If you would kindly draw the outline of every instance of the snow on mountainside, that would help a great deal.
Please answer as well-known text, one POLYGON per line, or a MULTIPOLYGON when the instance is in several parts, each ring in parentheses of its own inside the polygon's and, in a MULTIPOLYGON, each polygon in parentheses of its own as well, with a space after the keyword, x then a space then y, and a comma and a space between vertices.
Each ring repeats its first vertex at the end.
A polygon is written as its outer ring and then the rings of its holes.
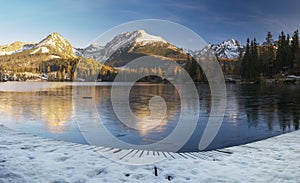
POLYGON ((220 44, 214 45, 213 44, 212 49, 216 51, 218 59, 219 58, 227 58, 231 59, 234 58, 238 58, 240 55, 241 51, 244 49, 238 41, 233 39, 232 39, 225 41, 220 44))
POLYGON ((16 53, 21 52, 25 50, 28 50, 33 48, 35 44, 33 43, 29 43, 17 41, 10 44, 1 46, 0 47, 0 55, 10 55, 16 53))
POLYGON ((0 46, 0 56, 3 55, 9 55, 23 52, 24 51, 31 50, 30 54, 47 53, 58 55, 65 57, 75 57, 72 45, 58 33, 54 32, 38 43, 33 43, 15 42, 11 44, 2 46, 0 46))
POLYGON ((127 59, 131 59, 136 58, 137 55, 153 55, 162 56, 174 59, 183 59, 186 53, 196 58, 204 54, 209 50, 213 52, 218 58, 229 59, 237 59, 244 50, 244 47, 236 40, 230 39, 219 44, 209 44, 201 50, 196 50, 194 51, 185 49, 184 52, 179 48, 171 44, 159 36, 151 35, 143 30, 135 30, 137 31, 122 33, 116 36, 104 46, 94 43, 83 49, 73 48, 71 44, 58 33, 54 32, 38 43, 33 43, 15 42, 8 45, 0 46, 0 55, 9 55, 27 51, 31 54, 44 54, 53 55, 56 57, 72 58, 78 56, 89 58, 92 58, 98 61, 103 62, 110 60, 114 60, 116 64, 121 57, 127 57, 127 59))
POLYGON ((194 50, 196 51, 185 49, 183 50, 169 43, 161 37, 148 34, 145 30, 137 30, 131 33, 122 33, 116 36, 109 42, 104 46, 99 45, 94 43, 84 49, 75 49, 74 51, 77 56, 80 56, 94 59, 101 62, 105 62, 108 61, 110 66, 120 66, 124 65, 128 61, 136 58, 143 55, 153 55, 167 57, 174 60, 184 60, 187 54, 195 58, 201 57, 201 56, 209 54, 216 55, 217 58, 222 59, 231 59, 235 60, 239 58, 241 54, 244 50, 244 47, 236 40, 230 39, 219 44, 209 44, 205 46, 202 50, 194 50))
POLYGON ((56 54, 63 55, 61 56, 68 57, 75 57, 72 45, 64 38, 58 33, 56 32, 54 32, 41 41, 34 47, 33 52, 30 53, 33 54, 38 52, 47 53, 51 51, 56 54))
POLYGON ((159 42, 162 43, 168 43, 164 39, 158 36, 151 35, 146 32, 147 31, 141 30, 137 30, 131 33, 127 32, 126 33, 122 33, 116 36, 109 42, 104 46, 99 45, 95 43, 91 45, 84 49, 76 49, 75 53, 77 56, 81 56, 85 57, 92 58, 101 62, 108 61, 106 60, 110 59, 113 54, 117 54, 130 48, 130 47, 137 46, 143 46, 159 42))
POLYGON ((185 50, 185 52, 196 58, 201 57, 201 55, 205 54, 208 50, 214 52, 217 58, 226 59, 237 59, 239 58, 241 53, 243 53, 244 49, 244 45, 243 47, 238 41, 233 39, 229 39, 229 40, 223 42, 219 44, 208 44, 201 50, 191 51, 193 50, 185 50))
POLYGON ((164 39, 158 36, 151 35, 146 32, 147 31, 141 30, 137 30, 139 31, 135 31, 136 39, 135 41, 138 43, 141 43, 143 45, 150 43, 156 42, 160 42, 167 43, 164 39))

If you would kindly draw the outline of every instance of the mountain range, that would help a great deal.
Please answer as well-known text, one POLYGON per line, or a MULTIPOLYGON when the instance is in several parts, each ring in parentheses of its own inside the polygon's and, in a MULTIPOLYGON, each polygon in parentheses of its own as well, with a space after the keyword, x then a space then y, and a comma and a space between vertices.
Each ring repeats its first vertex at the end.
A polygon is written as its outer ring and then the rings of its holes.
POLYGON ((143 30, 135 30, 137 31, 122 33, 116 36, 110 41, 104 45, 94 43, 84 48, 75 48, 62 36, 56 32, 49 35, 38 43, 28 42, 17 42, 7 45, 0 46, 0 75, 1 71, 18 73, 23 72, 37 73, 52 73, 52 77, 56 81, 62 78, 72 78, 75 72, 74 68, 81 68, 77 75, 86 79, 93 75, 96 75, 101 67, 103 75, 117 72, 115 69, 123 66, 134 59, 143 56, 152 56, 164 59, 175 61, 191 72, 195 73, 194 66, 192 63, 194 59, 199 57, 209 51, 213 53, 220 60, 230 60, 234 61, 239 60, 241 55, 244 51, 244 47, 236 40, 230 39, 219 44, 208 44, 201 50, 189 50, 184 48, 180 48, 172 44, 159 36, 152 35, 143 30), (102 68, 104 61, 106 66, 102 68))
POLYGON ((161 37, 149 34, 143 30, 137 30, 133 32, 122 33, 116 36, 104 46, 94 43, 85 48, 75 48, 64 38, 58 33, 54 32, 38 43, 26 42, 17 42, 7 45, 0 46, 0 56, 7 55, 11 55, 25 52, 32 55, 37 54, 46 54, 53 58, 69 58, 80 57, 91 58, 101 62, 106 62, 113 66, 120 66, 133 59, 144 55, 161 56, 178 61, 186 59, 188 54, 193 57, 198 57, 209 49, 213 51, 218 58, 225 59, 238 59, 245 48, 236 40, 230 39, 219 44, 209 44, 201 50, 190 50, 182 48, 179 48, 165 40, 161 37))
POLYGON ((105 46, 99 45, 94 43, 83 49, 76 49, 75 55, 85 57, 92 58, 100 62, 108 62, 112 66, 121 66, 125 64, 129 61, 137 57, 145 55, 151 55, 162 56, 179 62, 184 60, 188 57, 187 54, 195 58, 199 57, 203 54, 209 50, 213 52, 218 59, 238 60, 244 51, 244 47, 236 40, 230 39, 219 44, 209 44, 205 46, 202 50, 191 50, 183 48, 179 48, 160 37, 148 34, 145 30, 138 30, 131 33, 128 32, 120 34, 115 37, 109 42, 105 46))

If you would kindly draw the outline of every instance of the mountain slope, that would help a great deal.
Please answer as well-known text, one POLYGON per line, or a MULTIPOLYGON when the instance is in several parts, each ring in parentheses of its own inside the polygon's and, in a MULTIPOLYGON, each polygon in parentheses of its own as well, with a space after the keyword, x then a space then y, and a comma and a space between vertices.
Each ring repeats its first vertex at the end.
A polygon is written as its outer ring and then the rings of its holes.
POLYGON ((37 44, 36 45, 32 50, 31 54, 40 53, 48 53, 52 54, 57 55, 64 58, 71 58, 75 57, 72 45, 64 38, 63 38, 59 33, 55 32, 49 35, 44 39, 37 44))
POLYGON ((241 52, 245 49, 244 48, 237 40, 231 39, 226 41, 225 41, 219 44, 213 45, 212 44, 212 49, 215 50, 216 53, 218 58, 236 59, 239 57, 240 57, 241 52))
POLYGON ((179 48, 169 43, 162 38, 161 37, 148 34, 145 30, 137 30, 131 33, 128 32, 120 34, 116 36, 109 42, 104 46, 100 46, 96 44, 93 44, 82 50, 78 50, 77 55, 81 55, 81 56, 95 59, 100 62, 105 62, 109 65, 117 67, 123 66, 130 61, 141 56, 147 55, 158 56, 166 57, 166 58, 179 61, 186 60, 188 56, 179 48))
POLYGON ((24 53, 29 50, 31 51, 30 53, 31 55, 38 54, 47 54, 51 56, 49 57, 56 58, 54 57, 59 58, 59 57, 66 58, 74 58, 75 56, 74 54, 72 45, 64 38, 58 33, 54 32, 38 43, 33 43, 15 42, 11 44, 2 46, 0 46, 0 55, 9 55, 16 54, 24 52, 24 53))
POLYGON ((244 52, 244 46, 242 46, 239 42, 239 41, 233 39, 229 39, 229 40, 223 42, 219 44, 209 44, 205 46, 202 50, 198 50, 194 51, 190 50, 185 50, 185 52, 196 58, 198 58, 200 57, 209 51, 213 52, 215 56, 219 59, 235 60, 239 59, 240 55, 244 52))
POLYGON ((21 52, 25 50, 32 49, 34 47, 35 43, 30 43, 17 41, 12 43, 11 44, 0 46, 0 55, 10 55, 16 53, 21 52))
POLYGON ((26 75, 37 76, 37 74, 45 73, 49 74, 52 73, 52 80, 60 81, 67 78, 72 79, 76 66, 79 61, 74 55, 71 44, 60 35, 57 33, 52 33, 44 39, 38 43, 34 43, 28 44, 29 43, 16 42, 6 46, 2 46, 0 57, 0 73, 5 75, 12 80, 19 79, 22 75, 23 80, 26 75), (9 54, 6 53, 9 51, 9 54))
POLYGON ((111 78, 106 76, 107 73, 115 73, 114 69, 109 67, 104 66, 94 59, 85 59, 81 57, 76 57, 74 53, 74 49, 70 43, 58 33, 54 32, 38 43, 30 43, 16 42, 9 45, 0 46, 0 79, 3 76, 9 80, 16 80, 37 79, 38 76, 48 77, 48 81, 61 81, 77 79, 77 77, 83 80, 94 81, 101 70, 102 72, 101 79, 111 80, 111 78))

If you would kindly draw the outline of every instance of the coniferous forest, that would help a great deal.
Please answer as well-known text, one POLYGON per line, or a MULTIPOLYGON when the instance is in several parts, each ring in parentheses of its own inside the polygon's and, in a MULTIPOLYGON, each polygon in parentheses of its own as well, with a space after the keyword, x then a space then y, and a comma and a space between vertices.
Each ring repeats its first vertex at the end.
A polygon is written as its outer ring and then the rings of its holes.
POLYGON ((244 55, 241 61, 241 75, 244 80, 253 81, 259 81, 264 78, 269 79, 273 78, 276 79, 290 75, 300 75, 300 60, 299 37, 299 33, 297 29, 292 36, 283 32, 279 35, 278 40, 274 41, 271 32, 268 32, 264 43, 261 45, 258 44, 255 38, 253 40, 247 39, 247 42, 244 55))

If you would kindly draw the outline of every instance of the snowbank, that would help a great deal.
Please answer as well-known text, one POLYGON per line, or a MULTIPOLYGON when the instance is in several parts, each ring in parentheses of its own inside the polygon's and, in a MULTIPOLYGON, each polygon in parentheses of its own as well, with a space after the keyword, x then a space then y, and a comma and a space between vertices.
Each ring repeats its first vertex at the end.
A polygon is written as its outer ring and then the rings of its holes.
POLYGON ((248 144, 224 149, 216 151, 186 154, 173 154, 173 157, 165 160, 154 165, 136 166, 126 165, 113 162, 105 158, 98 153, 99 147, 77 144, 38 137, 28 134, 14 131, 0 125, 0 183, 5 182, 95 182, 182 182, 298 182, 300 179, 300 130, 258 142, 248 144), (156 177, 154 167, 157 167, 157 175, 156 177))

